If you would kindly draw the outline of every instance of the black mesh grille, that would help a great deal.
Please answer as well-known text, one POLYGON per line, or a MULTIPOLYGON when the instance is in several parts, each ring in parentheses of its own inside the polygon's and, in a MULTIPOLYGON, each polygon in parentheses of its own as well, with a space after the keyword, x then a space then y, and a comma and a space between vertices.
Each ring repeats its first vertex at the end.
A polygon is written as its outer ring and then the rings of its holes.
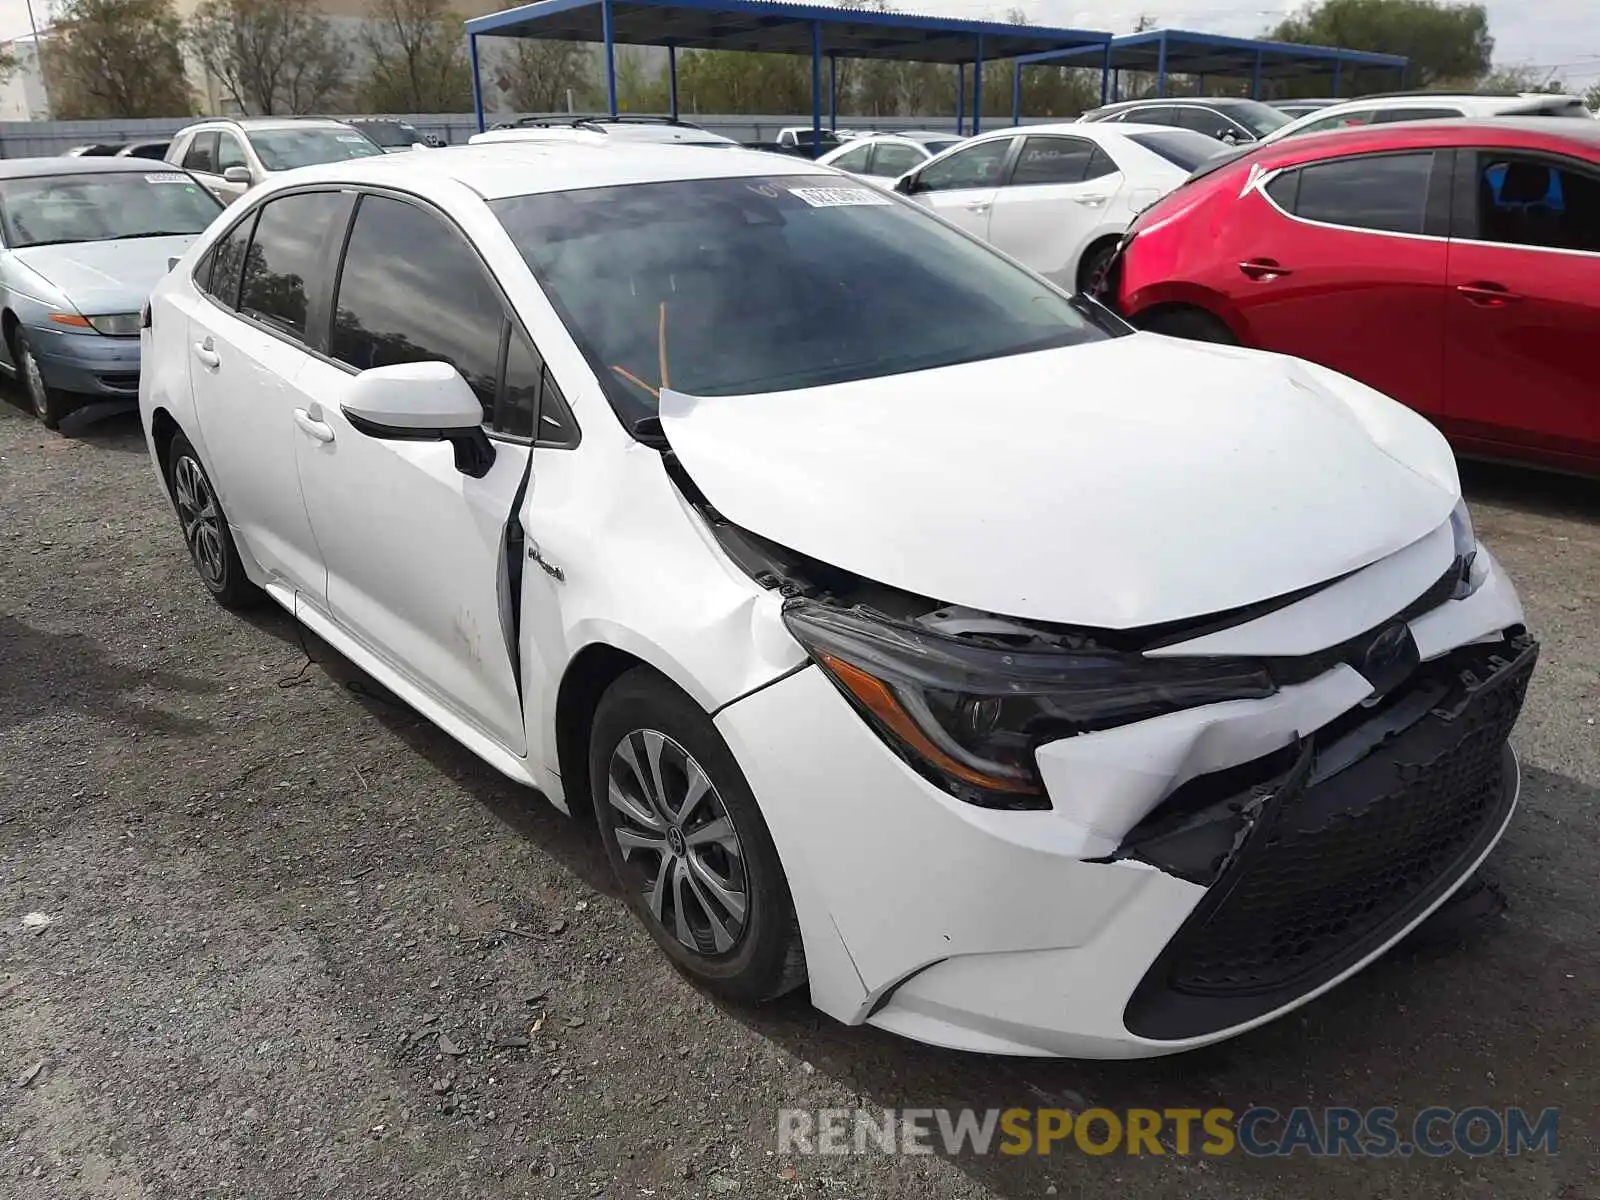
MULTIPOLYGON (((1226 870, 1141 985, 1128 1009, 1130 1029, 1158 1008, 1172 1018, 1175 998, 1223 1000, 1205 1023, 1215 1029, 1277 1007, 1344 969, 1374 948, 1453 882, 1498 829, 1513 798, 1504 746, 1522 703, 1538 650, 1530 638, 1487 649, 1475 648, 1447 661, 1453 684, 1403 730, 1377 734, 1359 724, 1339 736, 1373 741, 1351 765, 1318 779, 1315 764, 1305 784, 1288 790, 1269 805, 1226 870)), ((1339 746, 1318 745, 1316 763, 1339 758, 1339 746)), ((1187 1037, 1204 1029, 1176 1032, 1170 1021, 1157 1021, 1169 1031, 1147 1036, 1187 1037)), ((1198 1018, 1193 1011, 1177 1023, 1185 1028, 1198 1018)))

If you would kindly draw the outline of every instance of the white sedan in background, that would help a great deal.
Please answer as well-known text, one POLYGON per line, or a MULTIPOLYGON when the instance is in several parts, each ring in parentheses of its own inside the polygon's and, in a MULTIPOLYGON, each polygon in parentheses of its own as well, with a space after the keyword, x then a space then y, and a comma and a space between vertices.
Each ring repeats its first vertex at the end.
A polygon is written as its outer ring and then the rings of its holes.
POLYGON ((983 1052, 1141 1057, 1213 1043, 1303 1004, 1384 952, 1468 879, 1510 821, 1519 779, 1507 738, 1537 653, 1510 581, 1472 535, 1449 446, 1428 421, 1355 381, 1304 361, 1137 332, 892 193, 803 160, 710 149, 540 141, 351 160, 270 179, 211 227, 156 286, 142 322, 141 413, 150 451, 202 582, 224 606, 270 598, 489 764, 569 810, 589 811, 629 907, 681 971, 729 998, 760 1001, 809 981, 812 1003, 842 1021, 983 1052))
POLYGON ((975 136, 904 175, 893 187, 1071 291, 1088 291, 1109 264, 1117 242, 1137 214, 1182 183, 1197 166, 1230 147, 1202 133, 1163 126, 1116 123, 1065 123, 1009 127, 975 136))
POLYGON ((855 135, 843 145, 822 156, 818 161, 858 177, 888 181, 896 179, 937 155, 958 145, 964 138, 948 132, 914 131, 855 135))

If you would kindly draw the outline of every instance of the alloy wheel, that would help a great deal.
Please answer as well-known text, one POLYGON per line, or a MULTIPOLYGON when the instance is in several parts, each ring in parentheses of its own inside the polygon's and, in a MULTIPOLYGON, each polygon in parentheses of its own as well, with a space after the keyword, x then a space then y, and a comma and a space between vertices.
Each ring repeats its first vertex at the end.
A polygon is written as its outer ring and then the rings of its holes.
POLYGON ((749 885, 741 842, 720 795, 702 767, 680 744, 657 730, 634 730, 618 743, 609 761, 608 796, 611 828, 623 861, 636 868, 649 914, 668 934, 697 955, 726 955, 736 948, 746 928, 749 905, 749 885))
POLYGON ((174 498, 184 538, 196 567, 207 584, 215 590, 223 587, 226 574, 226 553, 218 505, 203 471, 195 459, 185 456, 178 459, 173 470, 174 498))

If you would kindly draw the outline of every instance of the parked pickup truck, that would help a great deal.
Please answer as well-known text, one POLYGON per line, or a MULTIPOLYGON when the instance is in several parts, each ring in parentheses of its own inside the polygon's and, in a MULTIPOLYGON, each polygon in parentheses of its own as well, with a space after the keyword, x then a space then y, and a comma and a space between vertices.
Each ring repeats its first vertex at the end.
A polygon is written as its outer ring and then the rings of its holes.
POLYGON ((787 127, 780 130, 776 141, 765 141, 744 143, 748 148, 803 157, 811 157, 825 153, 842 145, 842 140, 836 132, 825 129, 818 132, 809 127, 787 127))

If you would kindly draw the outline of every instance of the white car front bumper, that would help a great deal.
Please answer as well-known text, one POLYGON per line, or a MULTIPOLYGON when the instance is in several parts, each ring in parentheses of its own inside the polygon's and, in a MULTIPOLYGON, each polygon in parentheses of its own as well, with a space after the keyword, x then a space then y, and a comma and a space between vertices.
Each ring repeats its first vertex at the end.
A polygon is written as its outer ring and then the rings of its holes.
POLYGON ((1055 743, 1074 755, 1039 758, 1054 810, 1022 812, 974 808, 931 784, 889 750, 818 669, 805 668, 720 711, 715 717, 761 804, 788 876, 805 943, 814 1004, 846 1023, 869 1023, 934 1044, 996 1053, 1141 1058, 1216 1042, 1272 1019, 1336 985, 1392 946, 1468 878, 1502 834, 1516 800, 1517 770, 1504 743, 1536 651, 1518 654, 1499 639, 1523 620, 1515 594, 1487 552, 1480 552, 1478 591, 1410 621, 1416 643, 1433 666, 1413 678, 1457 678, 1463 663, 1498 681, 1451 723, 1429 714, 1403 735, 1378 739, 1331 781, 1308 774, 1278 788, 1218 874, 1194 882, 1162 863, 1163 849, 1140 853, 1106 835, 1101 797, 1121 794, 1164 802, 1186 778, 1204 782, 1277 750, 1303 766, 1335 757, 1301 739, 1366 728, 1365 685, 1345 664, 1265 700, 1232 702, 1055 743), (1435 826, 1458 808, 1472 817, 1442 839, 1427 881, 1374 925, 1357 912, 1354 937, 1317 927, 1318 887, 1346 902, 1363 869, 1364 842, 1343 837, 1352 814, 1333 813, 1330 855, 1321 855, 1312 809, 1371 806, 1377 852, 1396 841, 1387 818, 1407 803, 1435 826), (1289 970, 1297 937, 1323 943, 1310 968, 1289 970), (1392 769, 1390 790, 1364 789, 1362 770, 1392 769), (1325 858, 1338 868, 1326 880, 1315 873, 1325 858), (1449 792, 1482 783, 1469 802, 1449 792), (1275 862, 1294 867, 1282 880, 1272 877, 1275 862))

